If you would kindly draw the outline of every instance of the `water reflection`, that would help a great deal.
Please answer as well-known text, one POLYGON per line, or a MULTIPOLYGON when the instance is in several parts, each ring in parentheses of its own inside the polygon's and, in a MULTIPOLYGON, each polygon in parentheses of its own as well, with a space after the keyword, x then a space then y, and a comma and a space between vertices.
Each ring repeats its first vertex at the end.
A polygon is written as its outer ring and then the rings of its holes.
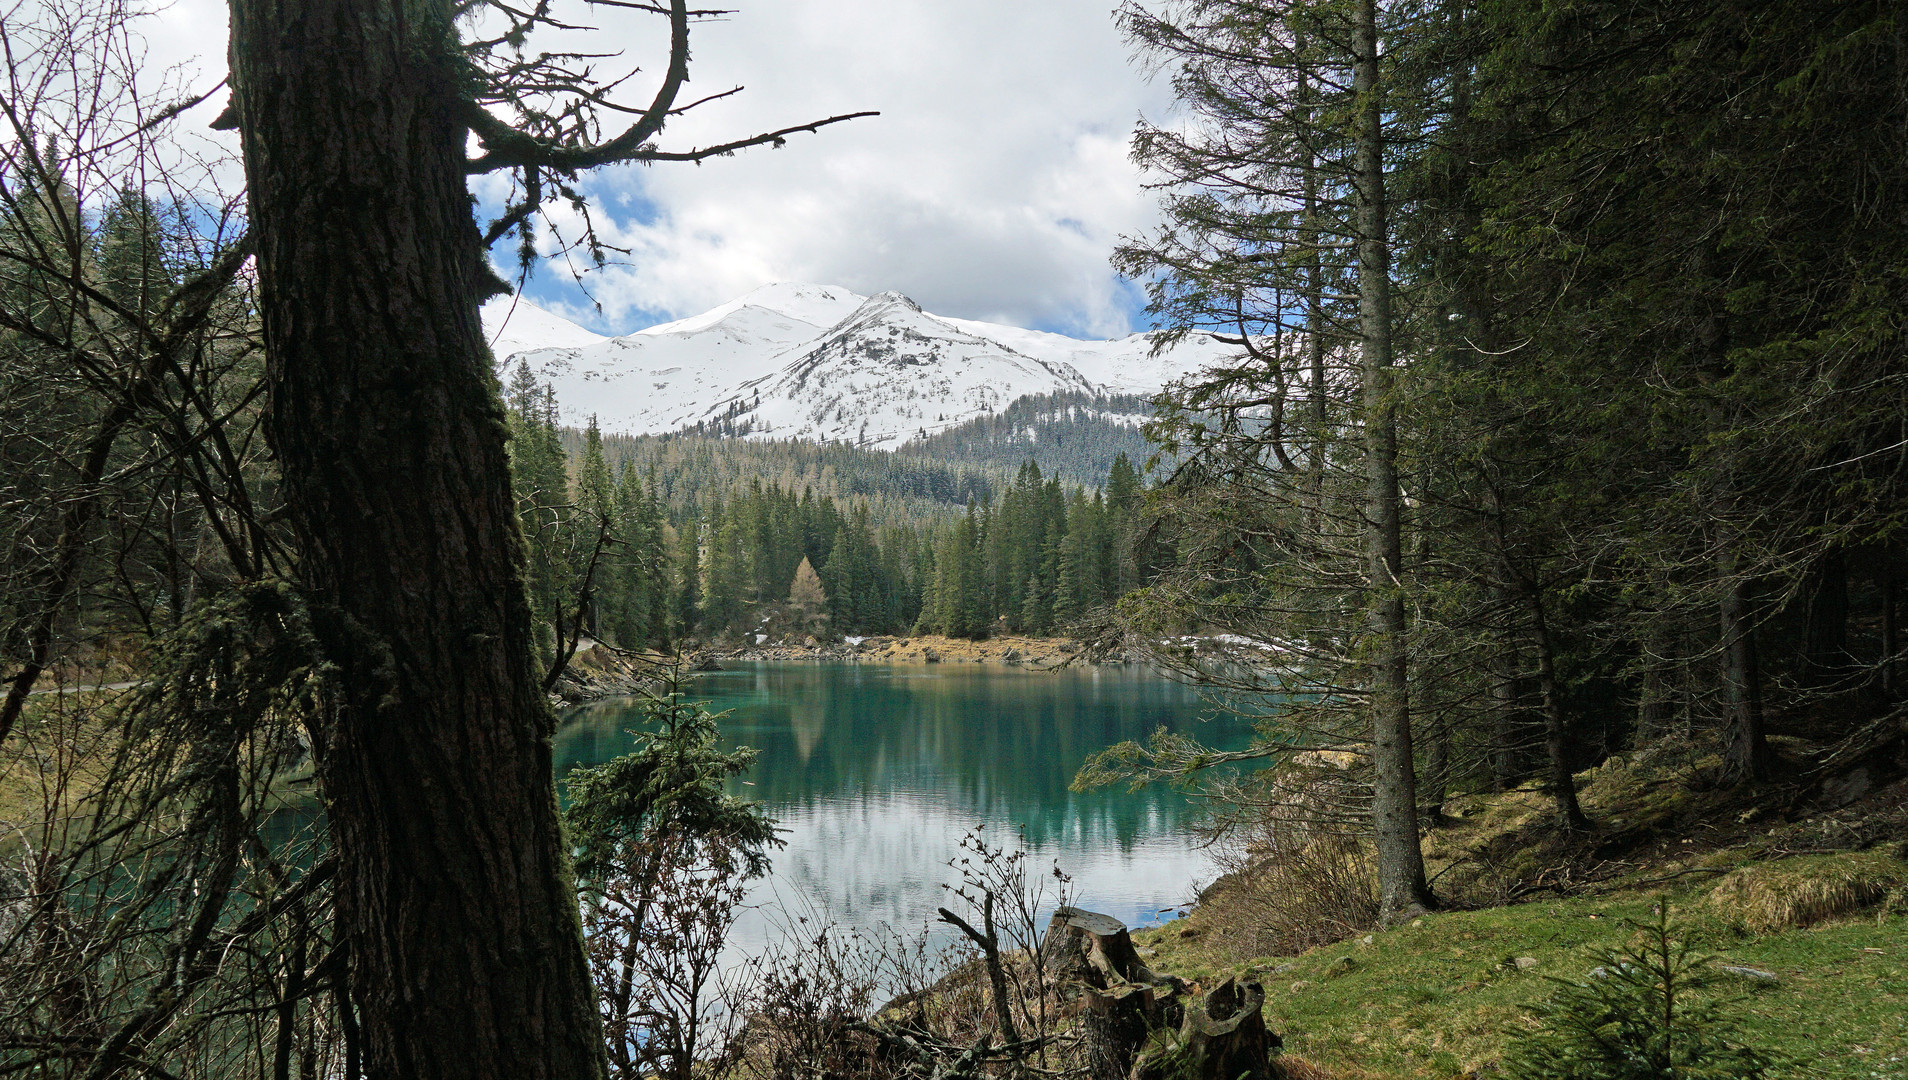
MULTIPOLYGON (((762 801, 787 830, 788 848, 776 855, 774 876, 760 896, 796 897, 855 927, 914 927, 931 918, 951 873, 945 865, 962 833, 980 823, 1004 835, 1022 827, 1042 869, 1055 862, 1074 877, 1081 904, 1139 924, 1158 920, 1159 910, 1188 900, 1196 882, 1211 878, 1210 859, 1185 832, 1193 811, 1184 796, 1162 790, 1071 793, 1066 787, 1085 756, 1117 741, 1145 738, 1162 725, 1222 746, 1242 746, 1248 733, 1236 719, 1210 719, 1190 689, 1132 668, 1087 669, 1045 673, 994 666, 756 665, 697 678, 690 694, 732 714, 722 722, 725 739, 761 751, 757 766, 730 790, 762 801)), ((608 701, 570 713, 555 740, 559 773, 624 753, 634 744, 626 730, 639 720, 626 703, 608 701)), ((737 946, 751 948, 771 933, 758 914, 739 927, 737 946)))

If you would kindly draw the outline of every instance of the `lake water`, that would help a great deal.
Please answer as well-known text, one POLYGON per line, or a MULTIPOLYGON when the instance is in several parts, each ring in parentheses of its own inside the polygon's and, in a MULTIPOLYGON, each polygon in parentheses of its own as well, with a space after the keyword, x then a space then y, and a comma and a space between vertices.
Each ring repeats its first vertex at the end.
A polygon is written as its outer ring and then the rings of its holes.
MULTIPOLYGON (((750 896, 754 909, 739 923, 732 946, 748 953, 777 936, 774 908, 815 911, 852 928, 918 929, 947 901, 940 885, 957 879, 947 864, 964 832, 982 823, 997 843, 1023 828, 1038 873, 1056 864, 1073 878, 1076 904, 1140 925, 1161 921, 1215 875, 1212 860, 1186 828, 1197 812, 1186 797, 1166 789, 1069 792, 1066 787, 1087 755, 1123 739, 1144 740, 1162 724, 1222 747, 1243 746, 1250 732, 1240 719, 1213 715, 1190 688, 1132 667, 1039 671, 984 665, 875 665, 797 663, 748 665, 695 677, 686 694, 730 715, 721 722, 726 741, 760 750, 758 762, 730 791, 762 802, 786 831, 787 847, 774 855, 774 873, 750 896)), ((608 701, 576 709, 564 717, 554 741, 558 773, 628 752, 640 717, 626 701, 608 701)))

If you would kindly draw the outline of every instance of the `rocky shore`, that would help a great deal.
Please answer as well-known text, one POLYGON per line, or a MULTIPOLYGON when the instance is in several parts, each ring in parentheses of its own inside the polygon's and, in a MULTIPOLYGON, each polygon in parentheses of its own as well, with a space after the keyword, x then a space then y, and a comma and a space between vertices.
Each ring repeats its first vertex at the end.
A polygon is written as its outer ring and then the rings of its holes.
POLYGON ((1110 665, 1142 662, 1137 653, 1095 651, 1071 639, 1005 635, 979 641, 938 636, 874 636, 824 642, 812 637, 800 642, 767 642, 735 648, 703 647, 674 658, 658 654, 627 654, 586 640, 551 691, 552 703, 562 709, 606 698, 637 695, 662 690, 666 667, 678 659, 684 672, 720 670, 724 662, 774 662, 807 661, 940 664, 994 664, 1044 670, 1073 666, 1110 665))
POLYGON ((888 663, 986 663, 1042 669, 1089 664, 1124 663, 1130 659, 1122 654, 1096 654, 1071 639, 1006 635, 978 641, 938 636, 899 637, 875 636, 824 643, 812 637, 800 643, 766 642, 715 654, 724 660, 749 661, 825 660, 888 663))
POLYGON ((629 696, 658 691, 664 686, 662 658, 643 655, 620 655, 594 642, 587 642, 575 654, 551 691, 554 706, 565 708, 605 698, 629 696))

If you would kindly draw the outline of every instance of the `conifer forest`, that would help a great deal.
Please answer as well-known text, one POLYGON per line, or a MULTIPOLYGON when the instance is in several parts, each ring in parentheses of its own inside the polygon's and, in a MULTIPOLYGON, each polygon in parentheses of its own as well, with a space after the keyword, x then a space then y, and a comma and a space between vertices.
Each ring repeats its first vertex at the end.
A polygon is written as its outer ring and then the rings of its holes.
MULTIPOLYGON (((584 352, 706 332, 740 301, 702 315, 639 271, 665 258, 666 188, 613 186, 684 171, 722 187, 758 157, 824 161, 840 185, 924 117, 897 88, 933 64, 1004 79, 925 3, 856 8, 852 22, 898 60, 827 100, 760 88, 774 123, 693 127, 733 105, 723 49, 762 59, 762 85, 833 78, 814 40, 738 46, 757 14, 657 0, 230 0, 201 67, 170 63, 183 16, 140 0, 17 0, 0 17, 0 1077, 187 1080, 1269 1080, 1908 1077, 1908 672, 1899 610, 1908 587, 1908 6, 1877 0, 1126 0, 1053 38, 1045 91, 963 119, 963 131, 1106 95, 1086 56, 1103 33, 1119 80, 1153 95, 1093 183, 1057 181, 961 220, 1020 222, 980 277, 1060 290, 1066 245, 1087 245, 1107 285, 1089 320, 938 321, 907 298, 957 259, 870 198, 862 306, 687 423, 639 430, 553 388, 584 352), (822 795, 770 802, 852 750, 871 755, 845 821, 958 820, 944 853, 816 836, 822 795), (889 745, 813 700, 768 700, 778 664, 814 664, 846 700, 912 679, 941 688, 889 745), (785 438, 759 424, 765 386, 823 393, 835 424, 878 396, 922 420, 905 440, 785 438), (829 846, 921 926, 772 903, 829 846), (1032 353, 1105 346, 1115 323, 1149 335, 1119 371, 1222 345, 1147 394, 1032 353), (485 303, 576 290, 549 304, 626 334, 505 347, 485 303), (1187 903, 1111 914, 1069 874, 1104 842, 1096 888, 1173 863, 1187 903), (926 402, 964 378, 919 328, 1044 382, 969 388, 961 416, 926 402), (1055 772, 1050 829, 1004 818, 1014 783, 1055 772), (1103 187, 1127 218, 1025 210, 1103 187), (1165 714, 1169 679, 1201 701, 1198 724, 1165 714), (766 918, 784 943, 751 953, 740 930, 766 918)), ((960 17, 1007 48, 1020 18, 1089 16, 985 1, 960 17)), ((979 319, 1025 309, 949 287, 943 302, 979 319)), ((725 283, 773 262, 736 236, 725 283)), ((925 207, 953 182, 907 160, 925 207)))

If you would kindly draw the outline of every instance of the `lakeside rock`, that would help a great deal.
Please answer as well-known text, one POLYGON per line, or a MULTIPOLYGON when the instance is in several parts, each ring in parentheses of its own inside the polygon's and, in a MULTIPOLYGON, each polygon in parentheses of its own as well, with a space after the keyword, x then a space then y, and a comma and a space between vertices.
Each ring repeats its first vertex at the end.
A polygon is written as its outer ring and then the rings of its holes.
POLYGON ((550 692, 553 703, 561 709, 605 698, 627 696, 659 691, 663 686, 661 660, 642 654, 619 654, 597 642, 587 641, 578 650, 550 692))

